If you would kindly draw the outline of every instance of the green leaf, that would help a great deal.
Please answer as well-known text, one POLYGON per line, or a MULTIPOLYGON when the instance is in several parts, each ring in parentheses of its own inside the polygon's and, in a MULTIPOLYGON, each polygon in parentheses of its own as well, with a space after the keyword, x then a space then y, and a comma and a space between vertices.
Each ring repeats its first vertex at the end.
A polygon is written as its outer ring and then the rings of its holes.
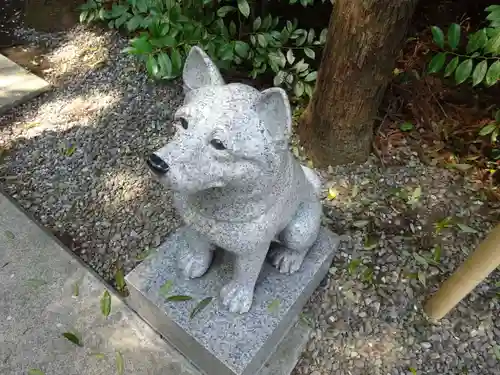
POLYGON ((405 122, 400 125, 400 130, 405 132, 410 131, 414 129, 414 125, 410 122, 405 122))
POLYGON ((466 48, 466 53, 470 54, 484 47, 486 44, 488 40, 486 29, 482 29, 471 35, 466 48))
POLYGON ((183 295, 173 295, 175 296, 170 296, 166 298, 167 301, 178 302, 192 300, 192 298, 191 296, 183 295))
POLYGON ((273 20, 271 15, 269 13, 263 20, 261 27, 262 29, 267 30, 268 30, 271 25, 273 20))
POLYGON ((314 89, 313 85, 307 84, 304 85, 305 89, 305 92, 308 97, 311 98, 313 94, 314 89))
POLYGON ((494 115, 495 120, 497 124, 500 124, 500 110, 497 110, 494 115))
POLYGON ((8 239, 12 240, 16 237, 15 236, 11 231, 7 230, 4 233, 7 238, 8 239))
POLYGON ((315 57, 315 53, 312 49, 308 48, 304 48, 304 52, 308 58, 309 57, 310 59, 314 59, 315 57))
POLYGON ((253 30, 256 31, 259 29, 262 24, 262 21, 260 17, 258 17, 254 20, 253 25, 253 30))
POLYGON ((280 300, 278 299, 274 299, 268 306, 268 310, 270 313, 274 313, 278 311, 280 306, 280 300))
POLYGON ((120 28, 121 26, 127 22, 131 15, 128 13, 124 13, 124 14, 115 20, 115 26, 116 28, 120 28))
POLYGON ((485 82, 487 86, 491 86, 497 83, 497 82, 500 78, 500 61, 497 60, 490 66, 487 73, 486 72, 485 82))
POLYGON ((273 80, 273 82, 274 86, 279 86, 284 82, 285 76, 285 72, 281 70, 275 76, 273 80))
POLYGON ((78 334, 76 333, 69 332, 65 332, 61 335, 74 344, 80 347, 83 347, 83 343, 82 343, 80 338, 78 334))
POLYGON ((112 6, 111 13, 112 17, 118 18, 127 12, 128 8, 122 5, 117 4, 113 4, 112 6))
POLYGON ((417 375, 417 370, 414 368, 410 367, 409 370, 412 374, 413 375, 417 375))
POLYGON ((69 157, 71 157, 74 153, 76 150, 76 144, 72 144, 72 145, 68 147, 65 151, 65 155, 69 157))
POLYGON ((263 34, 258 34, 257 37, 258 42, 260 46, 264 48, 267 47, 268 42, 267 41, 267 40, 263 34))
POLYGON ((325 28, 321 31, 319 39, 320 44, 325 44, 326 42, 328 30, 329 29, 325 28))
POLYGON ((348 271, 350 275, 353 275, 358 268, 361 264, 362 263, 361 259, 354 259, 350 261, 348 265, 348 271))
POLYGON ((500 29, 498 29, 497 33, 486 43, 485 47, 484 47, 486 51, 491 53, 495 55, 500 54, 500 29))
POLYGON ((73 296, 77 297, 78 295, 79 297, 79 286, 78 282, 75 282, 73 285, 73 296))
POLYGON ((452 50, 456 50, 460 42, 461 30, 459 25, 455 23, 452 23, 448 30, 448 43, 452 49, 452 50))
POLYGON ((44 375, 46 374, 42 371, 38 369, 29 369, 28 371, 28 375, 44 375))
POLYGON ((115 281, 117 289, 117 290, 121 292, 124 291, 126 285, 124 277, 124 272, 122 268, 120 268, 116 271, 115 276, 115 281))
POLYGON ((175 73, 180 71, 182 67, 182 57, 178 49, 176 48, 172 48, 170 57, 171 59, 172 67, 172 71, 175 72, 175 73))
POLYGON ((425 288, 426 286, 426 276, 424 272, 419 271, 417 274, 417 277, 418 279, 425 288))
POLYGON ((238 8, 242 15, 246 18, 250 15, 250 8, 248 3, 247 0, 237 0, 238 8))
POLYGON ((457 67, 460 61, 458 56, 457 56, 453 58, 446 67, 444 76, 447 77, 453 74, 457 67))
POLYGON ((225 17, 228 13, 234 11, 236 8, 232 6, 223 6, 217 10, 217 16, 221 17, 221 18, 225 17))
POLYGON ((466 81, 470 76, 472 72, 473 66, 473 61, 470 59, 463 61, 457 68, 455 72, 455 79, 457 84, 460 84, 466 81))
POLYGON ((488 69, 488 65, 486 60, 483 60, 476 66, 472 75, 473 85, 474 86, 475 86, 482 82, 486 74, 488 69))
POLYGON ((131 41, 131 45, 136 49, 139 54, 146 54, 152 52, 153 48, 147 37, 148 36, 142 36, 142 37, 134 39, 131 41))
POLYGON ((214 297, 206 297, 197 304, 193 309, 190 314, 190 319, 192 319, 199 313, 209 305, 213 298, 214 297))
POLYGON ((444 65, 444 64, 446 60, 446 53, 442 52, 434 56, 429 64, 429 65, 428 69, 429 73, 436 73, 440 71, 444 65))
POLYGON ((441 48, 444 49, 444 34, 442 30, 437 26, 433 26, 432 25, 431 30, 433 37, 434 42, 441 48))
POLYGON ((497 124, 494 123, 490 123, 482 128, 479 133, 480 136, 484 136, 489 134, 493 132, 497 127, 497 124))
POLYGON ((304 79, 305 82, 308 82, 315 81, 317 77, 317 71, 313 71, 313 72, 308 73, 306 77, 304 79))
POLYGON ((170 58, 167 53, 162 52, 158 55, 158 59, 159 71, 161 72, 161 76, 164 77, 168 78, 172 76, 172 63, 170 58))
POLYGON ((89 11, 87 10, 80 12, 79 19, 80 23, 84 23, 89 13, 89 11))
POLYGON ((136 2, 136 6, 140 13, 146 13, 148 9, 148 7, 147 0, 137 0, 136 2))
POLYGON ((167 297, 171 290, 173 286, 173 280, 168 280, 160 287, 159 292, 159 294, 163 296, 163 297, 167 297))
POLYGON ((500 20, 500 9, 498 9, 491 11, 491 12, 486 18, 487 20, 494 21, 500 20))
POLYGON ((305 71, 309 68, 309 64, 305 63, 303 59, 300 60, 300 61, 296 63, 294 67, 297 73, 303 72, 305 71))
POLYGON ((473 228, 470 227, 464 224, 458 223, 457 225, 461 231, 461 232, 466 233, 468 233, 475 234, 479 232, 473 228))
POLYGON ((495 129, 493 133, 491 135, 491 141, 492 143, 496 143, 498 136, 500 132, 499 128, 495 129))
POLYGON ((129 32, 132 32, 136 30, 140 26, 143 21, 143 17, 139 15, 135 15, 129 20, 128 21, 126 26, 129 32))
POLYGON ((246 43, 242 41, 236 41, 235 44, 234 48, 237 55, 243 58, 247 58, 249 50, 250 50, 250 46, 246 43))
POLYGON ((224 61, 229 61, 233 60, 234 56, 234 49, 232 44, 228 43, 226 44, 225 44, 219 49, 220 59, 224 61))
POLYGON ((433 256, 433 260, 438 263, 440 262, 441 258, 442 249, 441 246, 437 245, 436 245, 434 249, 433 256))
POLYGON ((298 46, 302 46, 305 42, 307 38, 308 33, 304 30, 299 30, 301 31, 301 35, 296 39, 296 45, 298 46))
POLYGON ((124 361, 121 352, 117 351, 116 354, 116 369, 117 375, 123 375, 124 373, 124 361))
POLYGON ((102 314, 106 317, 108 317, 111 311, 111 296, 108 290, 105 290, 100 300, 100 306, 102 314))
POLYGON ((305 88, 304 83, 301 81, 297 81, 294 86, 294 93, 297 98, 299 98, 304 94, 305 88))
POLYGON ((100 360, 102 360, 106 358, 105 354, 103 353, 98 352, 96 353, 92 353, 91 355, 100 360))
POLYGON ((497 10, 500 10, 500 5, 491 5, 489 6, 484 10, 488 12, 493 12, 497 10))
POLYGON ((163 47, 172 47, 176 45, 177 43, 176 39, 174 38, 170 35, 167 35, 162 37, 153 39, 150 40, 151 45, 162 48, 163 47))
POLYGON ((155 77, 156 77, 159 71, 159 66, 154 55, 149 55, 146 65, 147 70, 150 76, 155 77))

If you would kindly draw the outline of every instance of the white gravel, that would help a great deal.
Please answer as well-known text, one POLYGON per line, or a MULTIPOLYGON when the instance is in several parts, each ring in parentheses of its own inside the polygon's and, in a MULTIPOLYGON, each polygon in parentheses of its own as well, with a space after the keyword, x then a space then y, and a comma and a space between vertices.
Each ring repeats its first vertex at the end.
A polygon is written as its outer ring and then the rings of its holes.
MULTIPOLYGON (((383 168, 373 159, 359 167, 341 167, 324 173, 325 189, 331 188, 330 199, 325 196, 325 223, 347 238, 324 283, 316 292, 307 307, 315 328, 313 336, 295 371, 295 375, 408 374, 500 374, 500 279, 498 273, 482 284, 449 315, 438 324, 430 324, 420 311, 422 303, 474 248, 498 219, 498 208, 484 202, 474 186, 454 172, 427 166, 412 157, 401 166, 383 168), (448 215, 478 232, 464 234, 456 224, 436 234, 434 225, 448 215), (438 266, 426 264, 421 257, 432 257, 436 244, 442 248, 438 266), (401 194, 404 189, 415 196, 413 202, 401 194)), ((95 32, 77 26, 70 34, 43 34, 24 30, 21 36, 35 43, 47 43, 52 51, 48 57, 53 67, 46 76, 56 86, 54 90, 0 117, 0 148, 6 151, 0 165, 0 183, 25 208, 56 234, 87 263, 108 280, 113 278, 116 267, 124 267, 127 273, 137 262, 136 257, 146 249, 157 245, 179 224, 167 193, 151 179, 144 163, 145 157, 169 138, 171 113, 181 101, 181 91, 177 84, 152 84, 130 57, 119 52, 127 43, 115 33, 95 32)))

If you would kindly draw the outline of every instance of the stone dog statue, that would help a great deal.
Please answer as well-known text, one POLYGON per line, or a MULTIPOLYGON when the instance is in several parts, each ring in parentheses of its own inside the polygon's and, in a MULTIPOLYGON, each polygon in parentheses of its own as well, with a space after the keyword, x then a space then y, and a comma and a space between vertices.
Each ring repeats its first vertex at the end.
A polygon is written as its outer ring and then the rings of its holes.
POLYGON ((223 305, 232 312, 244 313, 249 311, 252 304, 255 284, 272 242, 278 245, 269 254, 272 263, 282 273, 292 273, 299 270, 306 254, 317 238, 320 225, 321 205, 318 195, 321 183, 318 177, 311 169, 301 166, 288 149, 288 136, 291 130, 291 110, 286 93, 281 88, 271 88, 261 92, 247 85, 237 83, 225 84, 219 70, 201 48, 193 47, 188 54, 183 73, 185 100, 174 116, 178 128, 173 139, 150 156, 147 162, 161 183, 173 190, 175 207, 187 226, 188 245, 178 255, 179 267, 188 278, 195 278, 204 275, 210 266, 215 245, 235 255, 233 280, 223 287, 220 294, 223 305))

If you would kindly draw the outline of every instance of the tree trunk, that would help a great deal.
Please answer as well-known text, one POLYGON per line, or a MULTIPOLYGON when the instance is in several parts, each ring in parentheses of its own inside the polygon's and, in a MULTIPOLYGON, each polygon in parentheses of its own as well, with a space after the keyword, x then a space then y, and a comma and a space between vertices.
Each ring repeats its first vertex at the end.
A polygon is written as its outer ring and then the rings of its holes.
POLYGON ((322 167, 366 161, 371 149, 374 119, 392 73, 395 61, 418 0, 335 0, 329 26, 327 39, 313 96, 299 123, 298 134, 301 142, 315 166, 322 167))

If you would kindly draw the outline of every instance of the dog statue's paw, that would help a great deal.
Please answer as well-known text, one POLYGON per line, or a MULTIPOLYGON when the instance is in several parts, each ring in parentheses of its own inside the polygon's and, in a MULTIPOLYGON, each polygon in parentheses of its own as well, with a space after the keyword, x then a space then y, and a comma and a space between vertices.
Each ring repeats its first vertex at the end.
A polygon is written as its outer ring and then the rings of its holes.
POLYGON ((223 305, 230 311, 234 313, 238 313, 242 314, 248 312, 250 309, 253 301, 254 287, 248 285, 244 285, 239 283, 235 281, 231 281, 231 282, 224 286, 221 291, 220 295, 221 295, 223 305))
POLYGON ((195 253, 187 252, 183 254, 179 257, 179 266, 186 277, 191 278, 195 278, 203 276, 206 272, 210 266, 212 259, 212 253, 211 251, 203 253, 195 253))
POLYGON ((271 251, 270 257, 272 264, 278 269, 280 273, 289 274, 295 273, 299 270, 304 260, 305 254, 284 247, 280 247, 271 251))

